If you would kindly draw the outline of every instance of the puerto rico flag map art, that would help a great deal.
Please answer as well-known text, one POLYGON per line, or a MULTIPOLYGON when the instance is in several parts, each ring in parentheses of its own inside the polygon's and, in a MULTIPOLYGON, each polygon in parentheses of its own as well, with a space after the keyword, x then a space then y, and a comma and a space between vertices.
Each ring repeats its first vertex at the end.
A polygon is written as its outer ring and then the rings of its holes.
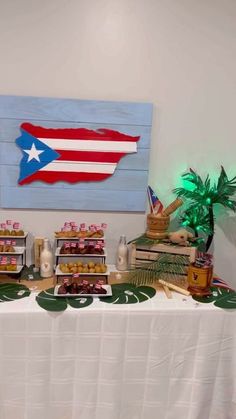
POLYGON ((0 208, 11 209, 32 209, 86 211, 145 212, 147 207, 147 191, 149 171, 149 163, 153 105, 149 103, 137 102, 93 100, 84 100, 72 98, 60 98, 0 95, 0 208))
POLYGON ((29 123, 23 123, 21 126, 21 136, 16 139, 16 144, 22 149, 23 155, 20 165, 20 175, 18 183, 21 185, 28 184, 35 181, 40 181, 51 183, 62 181, 73 183, 84 181, 101 181, 107 178, 113 174, 120 159, 127 154, 137 152, 137 142, 140 137, 134 137, 112 130, 106 129, 102 129, 95 131, 83 128, 73 129, 52 129, 35 126, 29 123))

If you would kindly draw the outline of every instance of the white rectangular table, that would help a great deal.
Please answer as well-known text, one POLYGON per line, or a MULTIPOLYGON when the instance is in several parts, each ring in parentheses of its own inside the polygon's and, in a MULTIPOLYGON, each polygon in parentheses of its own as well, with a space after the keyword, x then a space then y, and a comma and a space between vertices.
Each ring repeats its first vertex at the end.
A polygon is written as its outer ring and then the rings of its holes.
POLYGON ((167 300, 164 293, 159 292, 154 298, 141 304, 125 305, 113 305, 95 301, 91 306, 81 309, 68 308, 63 313, 53 313, 45 311, 36 304, 34 294, 27 298, 12 302, 0 303, 0 419, 180 419, 234 419, 236 415, 236 311, 232 312, 220 309, 210 305, 197 304, 191 299, 175 293, 173 300, 167 300))

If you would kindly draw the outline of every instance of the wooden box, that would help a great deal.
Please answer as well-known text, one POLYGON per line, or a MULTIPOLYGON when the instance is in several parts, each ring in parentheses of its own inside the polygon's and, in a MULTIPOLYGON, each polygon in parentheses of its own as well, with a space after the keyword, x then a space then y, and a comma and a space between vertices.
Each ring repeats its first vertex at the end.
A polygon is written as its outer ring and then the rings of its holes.
POLYGON ((149 263, 157 259, 159 254, 167 253, 168 254, 188 256, 189 260, 189 263, 194 263, 196 258, 197 248, 195 247, 188 247, 175 245, 159 244, 154 245, 150 246, 146 245, 136 245, 134 242, 131 246, 131 250, 130 263, 132 267, 136 267, 141 265, 145 263, 149 263))
POLYGON ((162 244, 158 244, 150 246, 146 245, 136 245, 134 242, 131 246, 130 261, 131 268, 134 268, 142 266, 158 259, 158 255, 167 254, 187 256, 187 257, 183 264, 186 266, 185 274, 176 274, 170 281, 175 284, 187 288, 187 278, 188 266, 195 261, 197 252, 197 247, 187 247, 175 245, 162 244))

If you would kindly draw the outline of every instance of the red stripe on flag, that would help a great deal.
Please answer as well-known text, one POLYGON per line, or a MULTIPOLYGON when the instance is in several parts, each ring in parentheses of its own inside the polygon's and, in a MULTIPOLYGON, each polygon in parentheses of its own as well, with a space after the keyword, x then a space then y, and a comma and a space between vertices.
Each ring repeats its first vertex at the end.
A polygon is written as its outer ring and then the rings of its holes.
POLYGON ((96 181, 100 181, 104 180, 112 175, 112 173, 97 173, 75 172, 67 172, 55 171, 51 172, 47 171, 41 171, 41 170, 37 172, 19 182, 20 185, 30 184, 33 181, 41 181, 46 183, 65 182, 71 183, 91 181, 91 182, 96 181))
POLYGON ((22 123, 21 128, 30 134, 38 138, 63 139, 79 140, 77 139, 86 140, 98 140, 109 141, 113 140, 118 141, 122 141, 137 142, 140 138, 140 136, 132 136, 125 134, 121 133, 117 131, 102 128, 98 130, 91 130, 84 128, 46 128, 38 126, 35 126, 29 123, 22 123))
POLYGON ((59 150, 54 150, 60 154, 60 157, 55 160, 77 161, 95 162, 110 163, 118 163, 122 157, 124 157, 127 153, 99 152, 81 151, 59 150))

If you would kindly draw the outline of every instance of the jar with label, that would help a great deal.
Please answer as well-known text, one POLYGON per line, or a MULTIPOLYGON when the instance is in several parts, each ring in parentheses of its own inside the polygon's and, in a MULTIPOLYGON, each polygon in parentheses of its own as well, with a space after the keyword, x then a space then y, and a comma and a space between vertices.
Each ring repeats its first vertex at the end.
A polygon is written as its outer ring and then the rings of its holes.
POLYGON ((124 271, 128 269, 128 247, 126 241, 126 236, 121 234, 117 251, 116 266, 117 270, 122 271, 124 271))
POLYGON ((40 255, 40 276, 43 278, 48 278, 52 276, 53 274, 53 254, 51 248, 50 243, 48 239, 44 239, 43 244, 43 249, 40 255))

